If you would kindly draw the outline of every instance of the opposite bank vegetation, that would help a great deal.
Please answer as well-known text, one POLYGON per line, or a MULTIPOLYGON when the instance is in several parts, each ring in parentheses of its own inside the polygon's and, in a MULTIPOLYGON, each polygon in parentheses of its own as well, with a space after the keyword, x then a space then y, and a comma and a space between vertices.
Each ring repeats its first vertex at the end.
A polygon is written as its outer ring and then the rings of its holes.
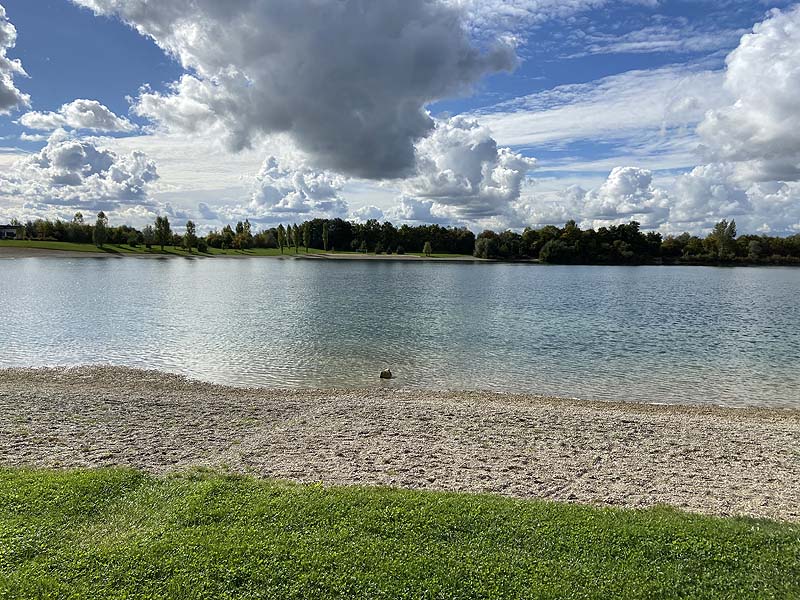
POLYGON ((479 598, 693 598, 800 598, 800 526, 747 519, 724 519, 686 514, 673 509, 623 510, 465 494, 403 491, 378 488, 297 485, 197 471, 161 478, 131 470, 56 471, 0 469, 0 598, 283 598, 391 598, 396 599, 479 598))
POLYGON ((720 221, 704 239, 687 233, 676 236, 664 236, 656 231, 642 232, 639 222, 584 230, 571 220, 564 227, 548 226, 539 229, 527 228, 521 233, 509 230, 498 233, 488 230, 476 235, 466 228, 444 227, 439 225, 395 226, 389 222, 380 223, 373 219, 363 223, 334 219, 316 219, 293 225, 281 225, 255 232, 249 220, 198 237, 195 222, 187 221, 184 234, 175 233, 167 217, 157 217, 154 224, 139 230, 127 225, 110 226, 107 217, 101 211, 94 224, 84 222, 83 214, 77 213, 71 222, 43 220, 12 223, 18 240, 72 244, 91 244, 102 250, 109 244, 125 251, 180 249, 182 253, 217 254, 231 251, 274 250, 276 254, 308 252, 313 249, 329 252, 356 252, 382 255, 414 253, 430 256, 472 256, 483 259, 512 260, 538 260, 545 263, 627 265, 647 264, 766 265, 800 265, 800 234, 787 237, 759 235, 737 235, 735 221, 720 221))

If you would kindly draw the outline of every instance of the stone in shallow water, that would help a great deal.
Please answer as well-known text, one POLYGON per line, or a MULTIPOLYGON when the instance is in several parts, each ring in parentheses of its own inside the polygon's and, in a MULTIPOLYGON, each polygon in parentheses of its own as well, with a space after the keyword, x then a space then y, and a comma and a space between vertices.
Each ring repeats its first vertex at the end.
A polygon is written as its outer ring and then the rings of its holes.
POLYGON ((392 373, 390 369, 386 369, 381 372, 380 377, 382 379, 392 379, 393 377, 392 373))

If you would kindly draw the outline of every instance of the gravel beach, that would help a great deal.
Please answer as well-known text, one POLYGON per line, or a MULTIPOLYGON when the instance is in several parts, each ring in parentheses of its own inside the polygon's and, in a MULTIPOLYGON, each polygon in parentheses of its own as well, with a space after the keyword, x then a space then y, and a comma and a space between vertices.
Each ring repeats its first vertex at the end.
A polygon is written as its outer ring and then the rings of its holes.
POLYGON ((800 411, 601 403, 507 394, 389 390, 278 390, 223 387, 158 372, 106 367, 0 370, 0 466, 75 467, 129 466, 160 474, 201 466, 293 481, 389 486, 418 489, 479 492, 603 505, 642 507, 663 504, 711 515, 742 515, 800 522, 800 411))

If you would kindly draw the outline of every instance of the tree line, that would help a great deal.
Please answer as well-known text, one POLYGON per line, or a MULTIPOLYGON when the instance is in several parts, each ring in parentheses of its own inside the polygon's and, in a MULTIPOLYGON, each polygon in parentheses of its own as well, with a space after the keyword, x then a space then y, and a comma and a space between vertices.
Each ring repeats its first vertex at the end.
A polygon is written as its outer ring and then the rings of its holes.
POLYGON ((183 235, 174 232, 167 216, 158 216, 154 223, 139 230, 127 225, 110 226, 106 215, 100 212, 94 223, 86 221, 80 212, 70 221, 38 219, 24 223, 12 222, 18 229, 17 238, 83 243, 160 247, 174 246, 205 253, 209 248, 245 250, 256 248, 271 248, 294 253, 316 249, 327 251, 351 251, 380 254, 439 253, 470 255, 483 259, 520 260, 538 259, 546 264, 800 264, 800 234, 787 237, 759 235, 738 235, 735 221, 721 220, 706 237, 687 234, 665 236, 653 231, 643 232, 638 222, 583 230, 573 220, 560 227, 549 225, 538 229, 527 228, 521 233, 509 230, 501 232, 485 231, 477 236, 466 228, 444 227, 439 225, 395 226, 389 222, 380 223, 374 219, 361 223, 338 219, 316 219, 268 228, 255 232, 249 219, 211 231, 205 236, 198 236, 194 222, 187 221, 183 235))
POLYGON ((388 222, 380 223, 374 219, 361 223, 339 219, 314 219, 298 224, 283 224, 256 232, 252 224, 247 220, 213 230, 201 237, 196 234, 196 224, 189 220, 185 225, 186 234, 175 233, 167 217, 157 217, 154 223, 139 230, 127 225, 110 226, 106 215, 101 212, 92 224, 80 212, 70 221, 39 219, 24 223, 14 222, 18 229, 17 239, 61 241, 65 242, 121 245, 159 247, 173 246, 205 252, 208 248, 246 250, 254 248, 267 248, 278 249, 282 252, 295 252, 317 249, 328 251, 349 251, 390 254, 411 252, 431 254, 434 248, 437 253, 471 255, 475 246, 475 234, 466 228, 444 227, 438 225, 396 226, 388 222))
POLYGON ((735 264, 800 264, 800 234, 788 237, 777 237, 762 235, 738 235, 735 221, 722 220, 703 238, 687 233, 665 236, 657 232, 642 232, 638 222, 584 230, 571 220, 563 228, 548 226, 538 229, 526 228, 522 233, 485 231, 477 236, 474 253, 476 257, 509 260, 538 259, 542 262, 557 264, 735 264))

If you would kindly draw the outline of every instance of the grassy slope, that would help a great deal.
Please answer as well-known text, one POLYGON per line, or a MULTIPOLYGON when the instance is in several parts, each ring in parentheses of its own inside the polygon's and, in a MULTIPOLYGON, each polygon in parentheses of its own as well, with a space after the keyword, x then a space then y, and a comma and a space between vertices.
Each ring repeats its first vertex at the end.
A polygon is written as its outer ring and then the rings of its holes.
MULTIPOLYGON (((188 252, 178 247, 166 246, 163 252, 155 245, 150 251, 143 246, 133 247, 126 245, 115 245, 107 244, 101 249, 92 244, 28 240, 0 240, 0 247, 12 247, 80 252, 103 252, 110 255, 121 254, 174 255, 183 256, 190 256, 188 252)), ((257 248, 246 250, 236 250, 232 249, 224 250, 209 248, 207 253, 201 254, 195 249, 191 255, 196 256, 281 256, 281 250, 257 248)), ((462 257, 465 255, 447 254, 433 254, 431 258, 445 258, 462 257)), ((288 256, 295 256, 294 249, 285 249, 283 255, 288 256)), ((322 249, 310 249, 309 253, 324 254, 322 249)), ((305 255, 305 250, 301 249, 297 255, 305 255)), ((415 256, 424 256, 420 253, 409 253, 415 256)), ((336 252, 341 255, 346 252, 336 252)), ((355 254, 350 251, 345 254, 355 254)))
MULTIPOLYGON (((111 255, 118 254, 180 255, 189 256, 188 252, 178 247, 166 246, 163 253, 158 245, 149 250, 143 246, 132 247, 127 245, 115 245, 107 244, 101 249, 92 244, 80 244, 76 243, 29 240, 7 240, 0 242, 0 247, 13 247, 80 252, 104 252, 111 255)), ((192 256, 235 255, 270 256, 280 255, 280 251, 271 249, 231 250, 220 250, 211 248, 207 254, 200 254, 196 249, 192 252, 192 256)))
POLYGON ((158 598, 725 598, 800 598, 800 526, 743 520, 703 518, 665 509, 642 511, 603 510, 562 504, 511 500, 488 496, 293 485, 201 474, 162 479, 124 470, 69 472, 0 470, 0 598, 158 598))

